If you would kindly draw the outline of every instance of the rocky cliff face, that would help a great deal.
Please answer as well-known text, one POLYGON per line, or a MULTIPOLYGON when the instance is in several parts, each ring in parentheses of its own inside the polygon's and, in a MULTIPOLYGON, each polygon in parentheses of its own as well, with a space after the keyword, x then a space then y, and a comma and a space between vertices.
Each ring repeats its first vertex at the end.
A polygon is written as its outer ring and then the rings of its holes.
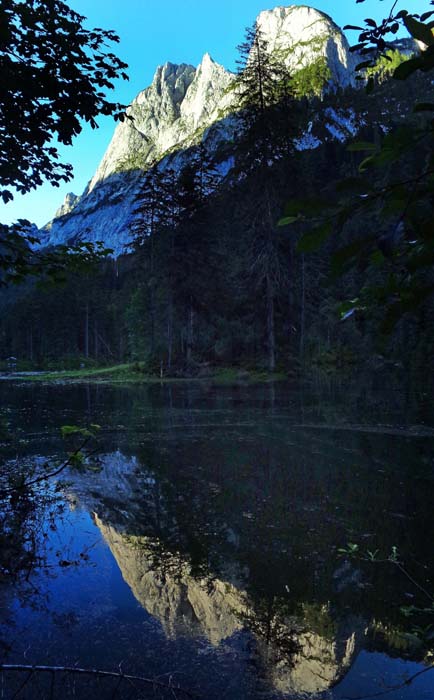
POLYGON ((350 52, 348 42, 340 29, 328 15, 311 7, 294 5, 287 7, 277 7, 272 10, 261 12, 257 20, 258 25, 271 51, 279 53, 292 74, 320 59, 326 59, 330 74, 330 81, 333 86, 343 88, 354 84, 354 68, 358 61, 350 52))
POLYGON ((133 119, 119 124, 103 159, 89 185, 88 193, 113 174, 130 170, 145 169, 153 162, 158 161, 175 149, 185 148, 195 142, 202 134, 203 130, 217 120, 230 103, 231 96, 224 94, 234 76, 213 60, 206 53, 197 69, 190 65, 183 64, 179 66, 169 63, 157 68, 152 84, 137 96, 130 107, 129 114, 133 119))
MULTIPOLYGON (((170 164, 179 168, 188 156, 187 148, 202 141, 215 157, 217 166, 224 177, 230 165, 226 155, 219 155, 219 146, 228 143, 233 135, 236 121, 231 114, 235 108, 235 94, 229 89, 235 76, 205 54, 199 66, 166 64, 157 68, 152 84, 134 99, 129 110, 129 119, 118 125, 106 152, 92 179, 81 197, 69 199, 57 212, 43 234, 44 245, 84 240, 102 241, 119 256, 131 239, 129 227, 134 215, 134 202, 142 173, 157 161, 161 169, 170 164)), ((327 15, 312 8, 301 6, 288 6, 262 12, 256 20, 272 52, 276 52, 293 74, 318 60, 326 60, 330 77, 330 86, 345 87, 353 83, 355 60, 349 51, 347 42, 341 31, 327 15)))
MULTIPOLYGON (((144 522, 149 525, 155 503, 155 477, 140 468, 136 458, 127 457, 118 451, 100 457, 101 472, 87 471, 71 474, 72 485, 68 493, 72 507, 80 506, 93 513, 94 521, 118 565, 123 577, 137 600, 161 625, 165 635, 171 639, 181 636, 206 639, 214 648, 242 630, 250 631, 252 642, 252 654, 257 658, 270 682, 280 692, 300 695, 324 693, 339 681, 349 669, 361 647, 366 633, 366 626, 360 618, 352 617, 335 621, 327 606, 303 605, 298 616, 289 616, 277 609, 272 613, 271 638, 262 607, 258 610, 245 589, 243 574, 233 562, 227 561, 219 576, 203 573, 203 578, 193 574, 191 563, 186 555, 167 550, 158 538, 140 534, 144 522)), ((158 519, 164 521, 165 513, 164 501, 158 499, 158 519)), ((173 520, 168 518, 168 525, 173 527, 173 520)))
POLYGON ((215 647, 242 629, 251 625, 259 658, 272 685, 282 693, 313 694, 326 692, 341 679, 348 670, 359 650, 365 631, 362 621, 355 618, 339 624, 333 637, 326 637, 308 629, 302 619, 273 619, 273 629, 276 634, 276 641, 267 639, 260 634, 261 623, 246 593, 228 581, 213 578, 211 585, 192 576, 189 563, 178 556, 166 552, 164 557, 156 558, 154 542, 148 538, 129 536, 111 525, 104 522, 95 514, 95 521, 118 564, 124 579, 141 605, 160 622, 166 635, 171 639, 183 635, 194 637, 204 637, 215 647), (295 654, 291 655, 286 648, 282 649, 277 640, 289 638, 294 634, 293 630, 298 630, 294 639, 295 654))

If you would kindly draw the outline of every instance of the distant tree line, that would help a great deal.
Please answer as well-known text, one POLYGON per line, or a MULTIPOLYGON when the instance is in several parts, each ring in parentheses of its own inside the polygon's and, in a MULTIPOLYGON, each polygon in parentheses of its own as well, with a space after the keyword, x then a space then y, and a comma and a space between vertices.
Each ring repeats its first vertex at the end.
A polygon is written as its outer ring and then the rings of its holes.
POLYGON ((382 310, 340 322, 338 310, 341 303, 355 295, 368 278, 373 284, 385 282, 383 270, 354 265, 344 277, 330 277, 331 258, 345 240, 349 245, 359 231, 378 224, 375 208, 349 220, 339 241, 328 233, 324 247, 313 253, 318 241, 307 234, 301 221, 292 230, 277 225, 289 200, 323 199, 339 180, 357 176, 361 155, 326 137, 324 110, 350 108, 363 115, 367 124, 360 138, 377 139, 381 128, 389 129, 403 117, 403 105, 410 104, 427 86, 423 76, 405 85, 380 77, 368 98, 363 90, 349 88, 344 92, 300 98, 292 76, 274 60, 256 27, 249 30, 241 50, 241 66, 233 87, 238 97, 238 134, 234 150, 235 166, 222 181, 211 155, 202 144, 191 149, 181 172, 153 165, 144 175, 132 231, 134 251, 119 259, 93 263, 86 273, 70 273, 64 286, 55 288, 47 281, 43 289, 30 282, 18 292, 8 290, 1 297, 0 337, 4 356, 13 355, 34 365, 75 366, 80 362, 111 363, 136 360, 146 371, 188 375, 200 372, 204 363, 293 370, 311 362, 335 366, 393 352, 418 367, 428 360, 432 326, 432 304, 428 299, 417 312, 402 319, 387 337, 375 332, 382 310), (293 143, 312 119, 323 142, 316 150, 297 151, 293 143))

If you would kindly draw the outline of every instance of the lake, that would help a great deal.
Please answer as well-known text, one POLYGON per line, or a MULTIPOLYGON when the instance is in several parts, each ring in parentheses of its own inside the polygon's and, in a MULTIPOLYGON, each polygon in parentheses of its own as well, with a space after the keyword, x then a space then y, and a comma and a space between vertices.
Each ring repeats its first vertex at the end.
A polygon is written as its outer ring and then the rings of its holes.
POLYGON ((423 672, 407 685, 405 680, 426 669, 431 659, 434 581, 433 541, 434 411, 428 390, 403 389, 403 382, 378 375, 365 380, 219 386, 204 382, 123 386, 0 382, 3 473, 9 481, 24 469, 29 475, 62 463, 76 436, 62 441, 61 425, 100 425, 97 437, 85 447, 91 451, 84 464, 68 468, 21 499, 3 495, 1 514, 0 645, 2 664, 92 668, 156 680, 155 685, 134 679, 79 674, 60 670, 55 673, 14 669, 0 674, 0 698, 94 698, 201 697, 207 700, 303 698, 339 700, 383 695, 391 700, 434 698, 434 672, 423 672))

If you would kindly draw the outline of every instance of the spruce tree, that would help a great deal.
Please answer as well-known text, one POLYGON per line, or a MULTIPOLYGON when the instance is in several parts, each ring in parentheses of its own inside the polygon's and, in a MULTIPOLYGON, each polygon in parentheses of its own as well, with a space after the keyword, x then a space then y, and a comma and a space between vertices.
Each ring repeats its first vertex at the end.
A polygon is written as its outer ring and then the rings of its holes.
POLYGON ((269 371, 274 371, 276 366, 275 315, 275 297, 280 284, 281 266, 275 232, 276 220, 278 216, 278 198, 270 183, 270 167, 291 151, 295 130, 294 126, 295 104, 292 93, 290 75, 281 58, 272 52, 257 23, 246 30, 246 41, 239 46, 240 58, 238 62, 239 70, 234 88, 238 96, 239 150, 238 168, 246 174, 251 173, 255 196, 255 207, 251 214, 251 226, 250 269, 257 285, 263 289, 265 298, 267 361, 269 371))
POLYGON ((210 258, 206 237, 207 225, 206 220, 210 197, 217 189, 220 179, 212 161, 207 154, 205 147, 201 144, 192 151, 188 162, 180 173, 178 184, 179 221, 175 231, 174 247, 176 268, 175 275, 178 301, 184 305, 185 328, 186 366, 192 365, 193 355, 195 316, 202 309, 209 287, 210 276, 207 269, 210 258))
POLYGON ((134 212, 136 216, 131 226, 134 237, 134 247, 139 251, 146 277, 145 285, 149 296, 150 336, 150 354, 154 356, 155 348, 156 304, 155 256, 155 239, 158 228, 164 220, 168 212, 166 183, 162 174, 154 162, 145 174, 137 199, 138 205, 134 212))

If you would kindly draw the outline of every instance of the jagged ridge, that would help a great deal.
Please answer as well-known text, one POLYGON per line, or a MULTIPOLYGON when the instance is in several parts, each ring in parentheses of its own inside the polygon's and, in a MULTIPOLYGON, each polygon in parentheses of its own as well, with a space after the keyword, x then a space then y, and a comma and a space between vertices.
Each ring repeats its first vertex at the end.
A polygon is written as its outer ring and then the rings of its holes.
MULTIPOLYGON (((70 195, 43 232, 42 241, 44 246, 84 239, 94 241, 101 240, 119 256, 131 240, 130 226, 134 210, 134 202, 142 172, 156 161, 162 169, 169 163, 179 169, 189 156, 184 150, 201 140, 219 161, 219 147, 230 140, 234 133, 235 121, 230 115, 234 109, 236 96, 230 90, 234 75, 205 54, 199 66, 166 64, 157 68, 151 85, 140 93, 132 102, 128 113, 134 118, 118 125, 102 161, 81 197, 70 195)), ((307 6, 289 6, 261 12, 257 22, 272 52, 277 52, 293 74, 319 59, 325 59, 329 70, 331 86, 344 87, 353 84, 355 60, 341 31, 328 15, 307 6)), ((230 167, 226 154, 221 156, 220 171, 224 177, 230 167)), ((298 148, 310 148, 318 145, 314 138, 298 144, 298 148)))

